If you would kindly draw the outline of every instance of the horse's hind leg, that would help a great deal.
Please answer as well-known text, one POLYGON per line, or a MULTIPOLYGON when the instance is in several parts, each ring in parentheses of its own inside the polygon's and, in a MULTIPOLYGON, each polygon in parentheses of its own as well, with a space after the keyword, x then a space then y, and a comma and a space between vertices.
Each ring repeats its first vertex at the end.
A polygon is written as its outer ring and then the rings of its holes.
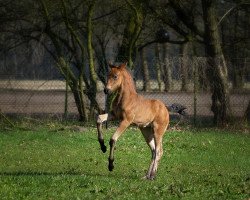
POLYGON ((154 167, 155 160, 156 154, 155 141, 152 127, 147 127, 143 128, 140 128, 141 131, 146 141, 146 142, 150 148, 151 150, 152 157, 151 159, 151 163, 147 172, 146 176, 143 178, 151 179, 151 173, 154 167))
POLYGON ((156 135, 155 140, 155 152, 154 163, 151 171, 149 177, 149 179, 154 179, 157 171, 159 162, 163 154, 162 141, 162 137, 157 137, 156 135))
POLYGON ((162 141, 164 133, 166 130, 167 126, 162 126, 154 125, 154 131, 155 147, 155 155, 154 164, 149 177, 151 178, 149 179, 154 179, 154 178, 156 174, 159 162, 163 154, 163 148, 162 141))

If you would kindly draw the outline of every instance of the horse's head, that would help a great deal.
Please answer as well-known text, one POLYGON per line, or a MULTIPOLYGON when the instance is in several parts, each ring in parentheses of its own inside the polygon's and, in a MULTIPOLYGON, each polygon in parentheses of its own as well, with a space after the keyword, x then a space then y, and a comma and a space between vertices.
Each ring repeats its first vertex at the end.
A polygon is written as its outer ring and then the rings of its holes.
POLYGON ((108 78, 106 86, 104 90, 105 94, 108 94, 117 91, 119 89, 120 89, 123 79, 122 73, 126 67, 126 63, 124 63, 118 66, 114 66, 116 65, 109 64, 110 70, 109 75, 108 73, 108 78))

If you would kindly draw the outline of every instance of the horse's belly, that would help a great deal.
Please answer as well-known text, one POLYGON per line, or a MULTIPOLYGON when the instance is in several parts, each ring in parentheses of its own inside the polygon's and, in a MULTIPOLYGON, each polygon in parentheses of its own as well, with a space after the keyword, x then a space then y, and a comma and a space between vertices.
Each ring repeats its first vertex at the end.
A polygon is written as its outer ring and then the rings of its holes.
POLYGON ((139 127, 147 127, 152 125, 152 120, 147 120, 143 121, 134 121, 134 125, 135 124, 139 127))

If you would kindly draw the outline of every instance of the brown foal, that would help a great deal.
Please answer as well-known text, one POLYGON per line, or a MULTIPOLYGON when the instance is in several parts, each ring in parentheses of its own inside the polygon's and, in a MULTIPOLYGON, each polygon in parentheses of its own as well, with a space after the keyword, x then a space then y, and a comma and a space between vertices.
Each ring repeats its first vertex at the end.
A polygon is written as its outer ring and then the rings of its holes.
POLYGON ((106 147, 104 143, 102 132, 101 128, 104 121, 112 119, 116 119, 120 120, 120 124, 115 132, 112 136, 110 140, 109 170, 112 171, 114 167, 113 163, 114 161, 114 155, 115 145, 118 139, 129 125, 134 124, 138 126, 142 133, 147 143, 151 150, 152 154, 152 160, 145 178, 150 179, 154 179, 157 171, 159 161, 163 154, 162 142, 163 136, 169 124, 169 113, 165 105, 161 101, 153 99, 146 99, 142 96, 137 93, 135 87, 133 80, 130 74, 126 68, 126 64, 122 64, 119 66, 115 66, 110 64, 111 71, 109 72, 107 84, 104 91, 107 93, 117 92, 116 98, 113 102, 112 107, 112 112, 108 114, 99 115, 97 120, 98 138, 103 152, 106 152, 106 147))

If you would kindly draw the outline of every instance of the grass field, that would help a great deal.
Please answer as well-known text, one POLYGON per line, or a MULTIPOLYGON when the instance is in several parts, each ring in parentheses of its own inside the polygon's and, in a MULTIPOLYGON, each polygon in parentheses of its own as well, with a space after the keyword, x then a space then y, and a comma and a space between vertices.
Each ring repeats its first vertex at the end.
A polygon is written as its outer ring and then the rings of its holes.
MULTIPOLYGON (((202 129, 178 131, 169 131, 164 138, 164 152, 156 179, 152 181, 142 180, 150 161, 150 151, 138 130, 134 128, 128 129, 118 142, 115 154, 115 168, 113 172, 109 172, 107 168, 108 160, 108 154, 103 154, 99 148, 96 131, 94 127, 85 128, 82 132, 73 131, 74 128, 59 123, 48 122, 26 129, 15 128, 10 130, 1 129, 0 138, 0 199, 103 199, 221 199, 250 199, 250 134, 212 129, 202 129)), ((107 145, 114 127, 104 133, 107 145)))

